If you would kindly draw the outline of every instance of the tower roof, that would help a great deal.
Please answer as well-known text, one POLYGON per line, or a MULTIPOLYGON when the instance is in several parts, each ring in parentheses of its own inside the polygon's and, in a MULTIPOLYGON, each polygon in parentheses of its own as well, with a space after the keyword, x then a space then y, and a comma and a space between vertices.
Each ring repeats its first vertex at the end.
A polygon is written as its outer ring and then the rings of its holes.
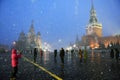
POLYGON ((91 0, 92 4, 90 12, 90 16, 89 23, 97 23, 98 21, 96 16, 96 12, 94 8, 93 0, 91 0))
POLYGON ((37 35, 40 35, 40 32, 38 32, 37 35))
POLYGON ((30 27, 29 32, 34 32, 34 22, 33 19, 30 27))

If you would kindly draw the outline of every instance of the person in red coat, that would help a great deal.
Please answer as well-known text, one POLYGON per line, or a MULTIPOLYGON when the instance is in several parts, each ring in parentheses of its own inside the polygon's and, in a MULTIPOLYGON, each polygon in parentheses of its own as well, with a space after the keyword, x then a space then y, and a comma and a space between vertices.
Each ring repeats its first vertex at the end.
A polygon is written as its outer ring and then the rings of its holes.
POLYGON ((12 77, 16 77, 16 75, 18 71, 18 59, 21 58, 21 51, 18 55, 16 49, 12 49, 11 58, 11 65, 13 69, 12 74, 11 78, 12 77))

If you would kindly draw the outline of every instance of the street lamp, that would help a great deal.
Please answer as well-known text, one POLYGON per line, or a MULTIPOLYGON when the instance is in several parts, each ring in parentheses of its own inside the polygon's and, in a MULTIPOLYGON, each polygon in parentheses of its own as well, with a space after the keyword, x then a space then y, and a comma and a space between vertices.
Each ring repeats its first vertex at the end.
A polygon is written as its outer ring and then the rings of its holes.
POLYGON ((14 40, 13 45, 16 45, 16 42, 14 40))
POLYGON ((16 41, 13 41, 12 44, 12 48, 16 48, 16 41))
POLYGON ((73 47, 76 48, 76 44, 74 44, 73 47))

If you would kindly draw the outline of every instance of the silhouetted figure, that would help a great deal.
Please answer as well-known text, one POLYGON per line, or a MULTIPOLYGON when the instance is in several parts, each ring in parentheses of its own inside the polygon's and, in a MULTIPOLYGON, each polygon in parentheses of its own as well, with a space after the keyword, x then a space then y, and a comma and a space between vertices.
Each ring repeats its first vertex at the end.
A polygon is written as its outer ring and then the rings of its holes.
POLYGON ((41 59, 43 55, 43 50, 41 48, 40 50, 40 55, 41 59))
POLYGON ((71 51, 71 56, 73 56, 74 52, 73 48, 71 51))
POLYGON ((12 73, 11 78, 15 78, 18 71, 18 59, 21 58, 21 51, 18 55, 17 53, 17 50, 16 49, 12 49, 11 58, 11 64, 13 69, 12 73))
POLYGON ((88 53, 86 48, 85 46, 84 53, 84 62, 86 62, 88 57, 88 53))
POLYGON ((54 62, 57 63, 57 58, 56 60, 57 54, 57 49, 55 49, 54 52, 54 62))
POLYGON ((118 62, 119 55, 119 51, 116 47, 115 51, 116 61, 118 62))
POLYGON ((83 54, 82 56, 83 52, 80 48, 78 53, 79 53, 80 62, 82 62, 83 54))
POLYGON ((56 58, 57 54, 57 49, 55 49, 54 52, 54 58, 56 58))
POLYGON ((64 63, 64 58, 65 52, 63 48, 61 48, 60 53, 61 62, 64 63))
POLYGON ((114 56, 114 50, 112 48, 110 52, 110 56, 113 60, 114 56))
POLYGON ((34 48, 34 62, 36 62, 37 54, 37 48, 34 48))
POLYGON ((32 50, 30 50, 31 55, 32 54, 32 50))
POLYGON ((68 54, 68 50, 66 50, 66 54, 68 54))

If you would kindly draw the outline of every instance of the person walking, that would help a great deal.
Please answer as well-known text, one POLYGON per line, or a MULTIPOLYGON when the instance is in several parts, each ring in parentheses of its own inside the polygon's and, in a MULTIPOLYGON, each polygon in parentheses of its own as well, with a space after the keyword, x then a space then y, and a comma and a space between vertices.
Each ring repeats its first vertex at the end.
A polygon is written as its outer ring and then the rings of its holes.
POLYGON ((12 49, 11 56, 11 60, 12 70, 13 68, 11 78, 16 78, 16 75, 18 71, 18 59, 21 58, 22 53, 21 52, 18 54, 17 55, 17 50, 16 49, 12 49))
POLYGON ((73 58, 74 54, 74 49, 72 49, 71 51, 71 55, 73 58))
POLYGON ((63 48, 61 48, 60 53, 61 62, 64 64, 64 58, 65 52, 63 48))
POLYGON ((57 54, 57 49, 55 49, 54 52, 54 58, 56 58, 57 54))
POLYGON ((43 50, 41 48, 40 50, 40 55, 41 59, 43 55, 43 50))
POLYGON ((54 62, 57 63, 57 58, 56 60, 57 54, 57 49, 55 49, 54 52, 54 62))
POLYGON ((88 53, 85 45, 84 54, 84 62, 86 63, 88 57, 88 53))
POLYGON ((119 51, 116 47, 115 51, 116 61, 118 62, 119 55, 119 51))
POLYGON ((110 56, 113 60, 114 56, 114 50, 112 48, 110 52, 110 56))
POLYGON ((34 61, 36 64, 37 52, 37 48, 34 48, 34 61))
POLYGON ((79 54, 80 62, 82 62, 83 55, 82 54, 83 52, 80 48, 79 50, 79 54))

